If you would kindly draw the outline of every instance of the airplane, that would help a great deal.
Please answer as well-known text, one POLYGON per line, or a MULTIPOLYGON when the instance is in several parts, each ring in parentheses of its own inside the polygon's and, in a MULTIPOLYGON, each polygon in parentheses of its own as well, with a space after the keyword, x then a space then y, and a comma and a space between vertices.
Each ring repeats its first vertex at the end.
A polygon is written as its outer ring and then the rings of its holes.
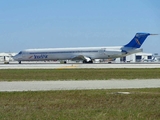
POLYGON ((148 36, 151 35, 155 35, 157 34, 143 33, 136 33, 136 34, 132 40, 127 44, 122 46, 103 47, 86 47, 68 48, 53 48, 35 49, 28 49, 21 51, 16 55, 13 58, 14 60, 19 62, 20 65, 21 63, 21 61, 39 61, 58 60, 63 60, 65 64, 67 61, 68 60, 79 61, 83 61, 83 63, 93 63, 93 60, 98 59, 113 59, 126 56, 135 53, 144 51, 142 50, 144 49, 140 48, 143 43, 148 36))

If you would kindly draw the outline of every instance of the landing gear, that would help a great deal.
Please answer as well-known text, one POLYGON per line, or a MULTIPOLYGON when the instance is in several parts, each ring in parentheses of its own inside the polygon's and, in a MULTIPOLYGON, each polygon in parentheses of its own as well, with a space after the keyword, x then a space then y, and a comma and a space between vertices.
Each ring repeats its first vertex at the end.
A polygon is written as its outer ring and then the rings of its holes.
POLYGON ((92 59, 90 62, 89 60, 89 63, 93 63, 92 59))
POLYGON ((91 60, 89 61, 83 60, 83 63, 93 63, 93 61, 91 60))
POLYGON ((83 63, 87 63, 87 61, 85 60, 83 60, 83 63))
POLYGON ((19 64, 21 64, 21 61, 19 61, 19 64))
POLYGON ((66 64, 68 62, 64 60, 61 60, 60 63, 62 64, 66 64))

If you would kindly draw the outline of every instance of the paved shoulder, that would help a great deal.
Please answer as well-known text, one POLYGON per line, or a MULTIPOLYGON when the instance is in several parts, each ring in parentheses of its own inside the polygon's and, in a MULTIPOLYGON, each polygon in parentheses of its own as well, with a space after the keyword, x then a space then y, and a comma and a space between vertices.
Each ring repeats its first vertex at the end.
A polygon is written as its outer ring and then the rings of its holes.
POLYGON ((0 91, 37 91, 54 90, 77 90, 94 89, 118 89, 135 88, 160 88, 160 79, 151 79, 149 80, 93 80, 85 81, 87 80, 77 81, 27 81, 21 82, 23 81, 13 82, 0 82, 0 91))

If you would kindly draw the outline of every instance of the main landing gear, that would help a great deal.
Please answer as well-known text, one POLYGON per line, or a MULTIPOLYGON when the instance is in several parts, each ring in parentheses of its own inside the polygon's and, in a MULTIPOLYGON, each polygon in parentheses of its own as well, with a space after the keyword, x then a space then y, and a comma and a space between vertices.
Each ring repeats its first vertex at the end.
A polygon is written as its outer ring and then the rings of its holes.
POLYGON ((91 60, 89 61, 83 60, 83 63, 93 63, 93 61, 91 60))

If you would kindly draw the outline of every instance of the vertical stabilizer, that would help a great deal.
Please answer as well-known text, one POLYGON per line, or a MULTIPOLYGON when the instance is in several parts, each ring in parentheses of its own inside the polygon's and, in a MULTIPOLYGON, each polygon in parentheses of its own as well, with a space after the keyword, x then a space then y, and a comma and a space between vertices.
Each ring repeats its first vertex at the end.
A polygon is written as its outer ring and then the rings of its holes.
POLYGON ((127 44, 123 46, 125 47, 129 47, 136 48, 140 48, 143 43, 148 36, 152 34, 149 33, 136 33, 135 37, 127 44))

